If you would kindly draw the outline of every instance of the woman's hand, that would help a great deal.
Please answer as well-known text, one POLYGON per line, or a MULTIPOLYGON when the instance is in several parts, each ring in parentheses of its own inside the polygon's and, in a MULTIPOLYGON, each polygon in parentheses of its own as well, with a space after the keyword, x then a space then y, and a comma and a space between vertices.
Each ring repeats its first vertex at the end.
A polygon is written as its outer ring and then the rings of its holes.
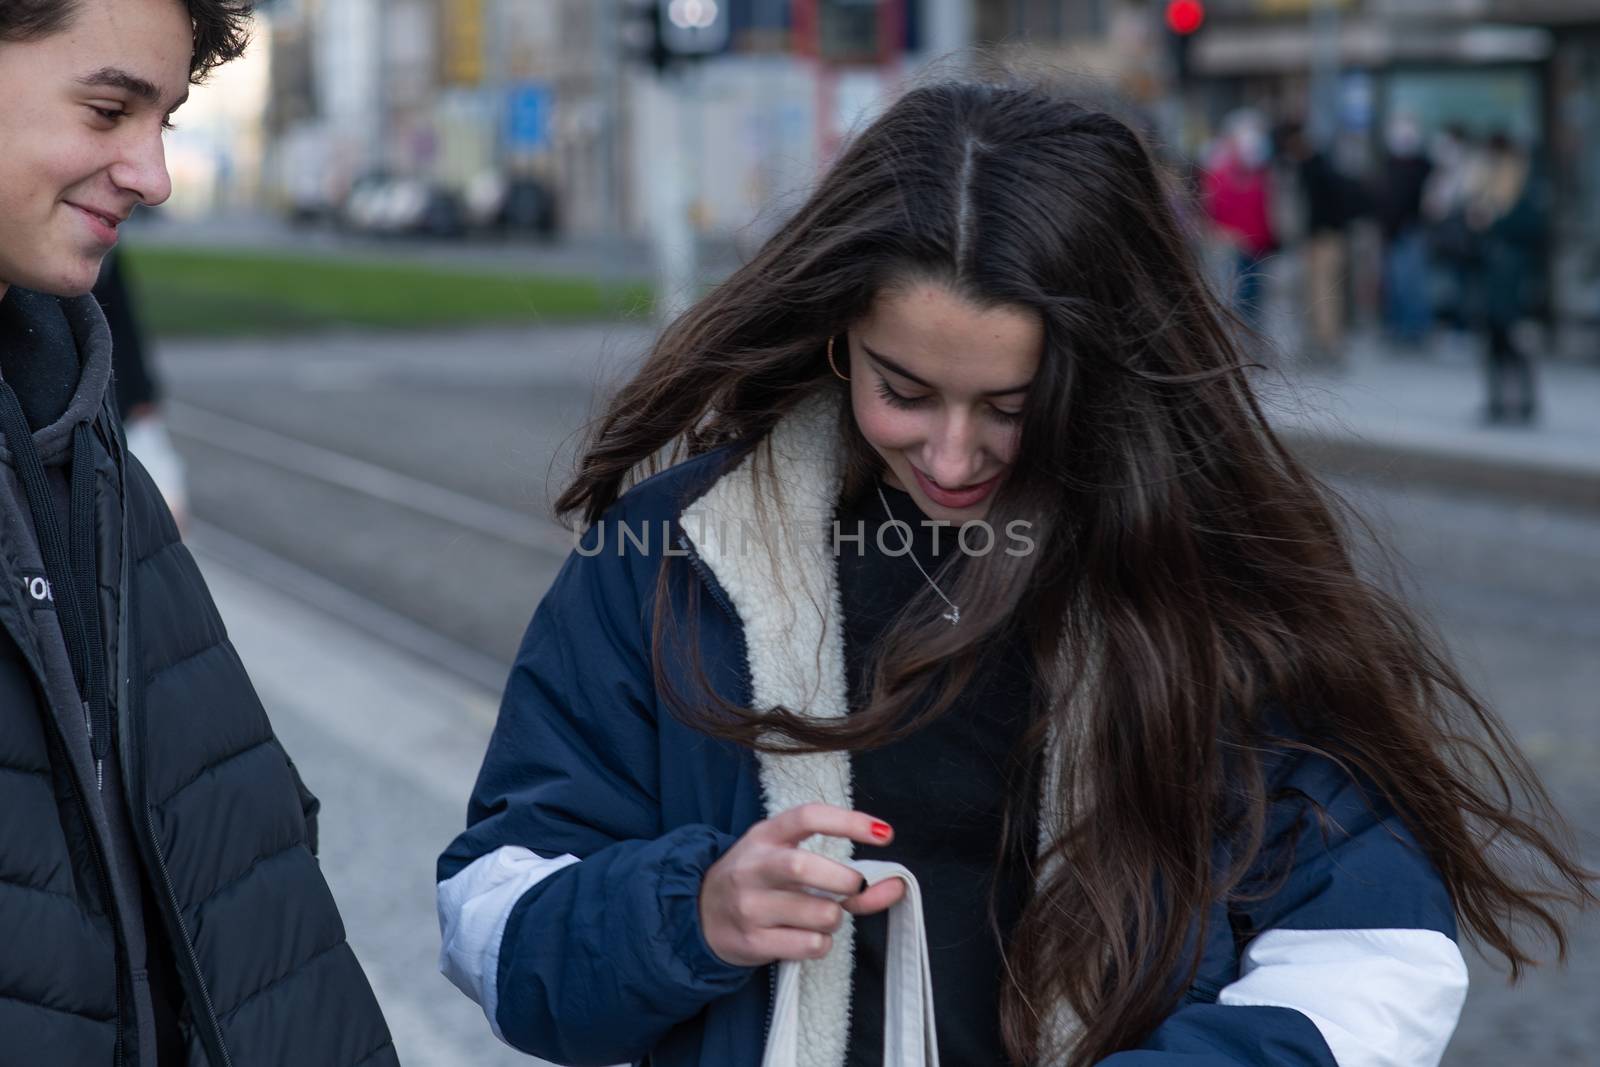
POLYGON ((842 837, 864 845, 885 845, 892 837, 892 828, 868 815, 820 803, 805 804, 753 825, 706 873, 699 896, 699 915, 705 942, 719 959, 736 966, 763 965, 777 960, 822 958, 832 949, 832 935, 842 923, 845 912, 862 915, 883 911, 897 903, 904 894, 904 882, 892 878, 865 890, 865 879, 852 868, 798 847, 814 834, 842 837))

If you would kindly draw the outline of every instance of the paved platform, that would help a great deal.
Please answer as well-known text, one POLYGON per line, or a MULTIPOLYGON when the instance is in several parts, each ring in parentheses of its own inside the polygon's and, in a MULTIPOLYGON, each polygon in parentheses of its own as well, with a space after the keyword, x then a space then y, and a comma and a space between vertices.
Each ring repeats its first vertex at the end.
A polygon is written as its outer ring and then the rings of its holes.
POLYGON ((1427 350, 1402 354, 1370 340, 1352 342, 1344 367, 1336 371, 1298 368, 1264 373, 1257 380, 1279 427, 1306 455, 1326 466, 1357 473, 1440 483, 1451 487, 1497 493, 1515 499, 1600 510, 1600 363, 1549 362, 1538 367, 1542 409, 1538 423, 1528 427, 1487 424, 1481 417, 1486 391, 1476 341, 1446 334, 1427 350))
POLYGON ((493 694, 446 674, 217 561, 197 542, 195 551, 235 644, 282 741, 323 806, 320 818, 320 864, 341 908, 349 938, 384 1010, 402 1062, 427 1067, 541 1067, 542 1062, 522 1055, 494 1038, 480 1009, 437 972, 438 928, 434 903, 434 863, 439 852, 464 825, 467 801, 499 703, 493 694))

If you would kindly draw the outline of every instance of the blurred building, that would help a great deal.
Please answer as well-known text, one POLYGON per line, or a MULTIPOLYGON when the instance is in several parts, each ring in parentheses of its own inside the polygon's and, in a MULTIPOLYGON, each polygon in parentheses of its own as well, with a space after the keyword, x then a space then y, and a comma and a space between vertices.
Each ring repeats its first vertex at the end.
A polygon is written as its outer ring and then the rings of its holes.
POLYGON ((472 204, 515 182, 544 191, 565 236, 644 231, 652 186, 670 157, 692 155, 695 221, 701 232, 760 236, 848 131, 926 62, 974 43, 1019 51, 1051 70, 1098 77, 1146 115, 1167 145, 1193 153, 1229 109, 1251 103, 1274 117, 1307 118, 1319 138, 1338 140, 1357 168, 1376 164, 1385 117, 1403 110, 1430 130, 1455 122, 1483 132, 1503 128, 1536 150, 1556 192, 1562 240, 1553 253, 1554 303, 1573 316, 1600 308, 1600 0, 1199 0, 1204 22, 1193 36, 1177 41, 1162 22, 1169 0, 725 0, 732 44, 685 80, 664 83, 628 54, 626 23, 631 0, 269 0, 272 90, 267 116, 267 185, 280 208, 308 216, 338 210, 365 175, 410 178, 472 204))
POLYGON ((629 0, 271 0, 262 10, 271 24, 273 92, 268 114, 270 190, 278 208, 304 217, 335 213, 362 179, 383 175, 416 178, 471 200, 475 191, 509 179, 537 182, 554 197, 563 234, 642 230, 652 169, 659 166, 666 109, 686 93, 697 116, 690 129, 674 123, 672 136, 693 140, 697 158, 715 163, 699 169, 696 217, 702 230, 727 232, 746 227, 761 210, 804 184, 843 134, 923 62, 983 39, 1031 48, 1078 71, 1106 73, 1117 64, 1108 58, 1116 27, 1145 5, 1116 0, 725 0, 732 30, 729 50, 695 69, 689 84, 666 86, 625 53, 629 0), (808 54, 805 27, 820 24, 820 34, 808 54))

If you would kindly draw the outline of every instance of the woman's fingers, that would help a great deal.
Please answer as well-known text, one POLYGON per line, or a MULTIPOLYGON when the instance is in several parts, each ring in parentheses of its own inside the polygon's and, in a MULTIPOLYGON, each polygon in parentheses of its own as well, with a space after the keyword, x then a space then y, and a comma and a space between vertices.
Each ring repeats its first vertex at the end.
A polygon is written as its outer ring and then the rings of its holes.
POLYGON ((705 929, 708 944, 719 958, 738 965, 754 965, 780 959, 807 959, 826 954, 832 943, 832 936, 844 921, 844 910, 831 900, 801 892, 761 891, 742 895, 731 902, 730 915, 707 917, 715 924, 705 929))
POLYGON ((770 960, 795 960, 818 959, 826 956, 832 947, 832 937, 826 933, 789 928, 773 928, 763 931, 753 939, 755 954, 770 960))
POLYGON ((814 853, 797 848, 780 846, 772 849, 768 855, 766 867, 770 884, 776 887, 813 889, 842 897, 853 896, 860 892, 863 880, 859 872, 846 865, 814 853))
POLYGON ((843 902, 860 915, 882 910, 899 899, 900 890, 892 886, 863 893, 864 880, 855 869, 799 847, 814 835, 841 837, 865 845, 883 845, 893 839, 890 825, 867 814, 820 803, 801 805, 754 825, 706 871, 699 897, 699 918, 706 943, 716 957, 735 965, 757 965, 777 959, 807 959, 825 955, 844 916, 843 902))
POLYGON ((756 913, 758 925, 765 928, 792 928, 830 934, 836 932, 844 920, 844 911, 840 904, 828 899, 799 892, 773 891, 755 896, 751 909, 756 913))
POLYGON ((866 891, 850 898, 843 902, 843 909, 855 915, 869 915, 886 910, 898 903, 905 896, 906 884, 898 877, 886 879, 872 886, 866 891))
POLYGON ((821 803, 808 803, 788 810, 758 824, 751 830, 769 844, 796 847, 808 838, 818 834, 847 838, 860 844, 883 845, 892 840, 893 830, 887 823, 868 814, 821 803))

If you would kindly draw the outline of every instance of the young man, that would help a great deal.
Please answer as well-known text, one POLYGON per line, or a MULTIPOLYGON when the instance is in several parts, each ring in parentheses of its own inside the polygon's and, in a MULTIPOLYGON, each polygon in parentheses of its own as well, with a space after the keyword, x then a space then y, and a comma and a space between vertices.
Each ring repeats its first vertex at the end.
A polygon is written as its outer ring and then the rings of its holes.
POLYGON ((119 227, 138 204, 160 204, 170 193, 161 130, 195 79, 242 49, 247 16, 243 0, 0 0, 0 839, 0 1066, 145 1067, 373 1067, 397 1062, 381 1012, 353 954, 314 855, 316 806, 275 737, 194 564, 148 476, 126 449, 108 391, 111 355, 107 326, 89 292, 119 227))

